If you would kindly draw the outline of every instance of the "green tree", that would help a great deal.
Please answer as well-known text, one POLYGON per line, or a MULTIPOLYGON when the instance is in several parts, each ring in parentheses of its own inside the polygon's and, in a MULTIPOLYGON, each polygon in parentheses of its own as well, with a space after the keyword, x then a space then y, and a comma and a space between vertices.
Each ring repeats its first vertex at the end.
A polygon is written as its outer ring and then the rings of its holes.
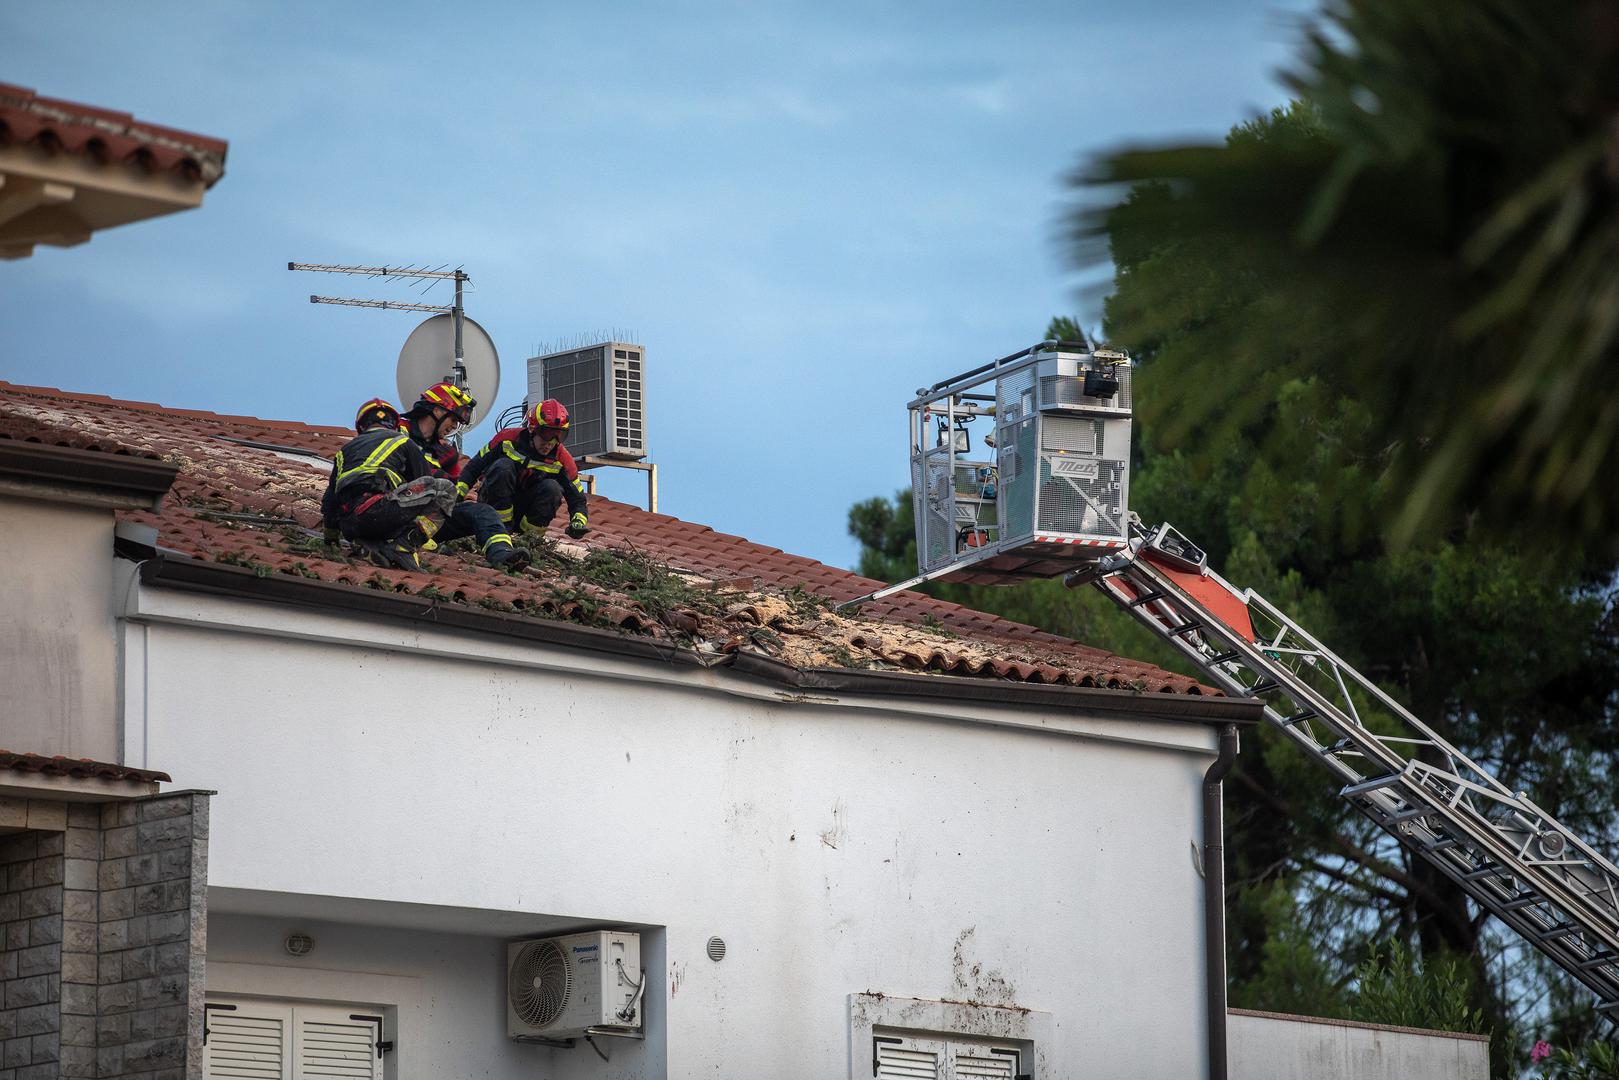
POLYGON ((1469 1003, 1477 997, 1471 987, 1470 969, 1454 956, 1421 958, 1396 938, 1385 950, 1375 949, 1356 970, 1356 983, 1351 1000, 1351 1017, 1364 1022, 1487 1035, 1481 1012, 1469 1003))
MULTIPOLYGON (((1615 569, 1608 544, 1486 530, 1478 519, 1454 513, 1449 531, 1391 545, 1387 526, 1407 507, 1400 447, 1388 438, 1386 388, 1368 384, 1356 367, 1358 309, 1328 292, 1298 295, 1289 285, 1292 266, 1263 244, 1243 245, 1224 235, 1161 231, 1162 207, 1184 196, 1166 183, 1150 182, 1133 189, 1107 223, 1117 277, 1105 310, 1107 336, 1130 345, 1141 362, 1136 388, 1141 450, 1132 479, 1132 502, 1147 520, 1171 519, 1206 548, 1228 577, 1267 595, 1515 788, 1523 788, 1592 839, 1611 841, 1617 788, 1607 762, 1619 741, 1614 707, 1619 686, 1618 627, 1607 590, 1615 569)), ((1232 1000, 1262 982, 1275 919, 1260 885, 1280 879, 1293 886, 1318 951, 1345 978, 1372 942, 1403 939, 1422 957, 1469 956, 1473 1002, 1493 1029, 1506 1031, 1517 999, 1545 976, 1440 873, 1349 812, 1316 766, 1269 729, 1260 732, 1232 778, 1232 1000), (1495 962, 1506 948, 1514 964, 1510 977, 1495 962)), ((1318 108, 1299 104, 1233 131, 1228 146, 1257 160, 1336 160, 1337 138, 1318 108)), ((1283 167, 1271 183, 1289 190, 1297 181, 1283 167)))
MULTIPOLYGON (((1201 545, 1228 579, 1259 590, 1483 763, 1596 842, 1613 842, 1616 779, 1608 764, 1619 743, 1619 627, 1608 590, 1615 568, 1607 546, 1566 537, 1554 549, 1538 531, 1515 541, 1459 514, 1448 533, 1392 546, 1385 528, 1407 496, 1377 409, 1384 393, 1353 376, 1354 314, 1320 298, 1308 313, 1289 307, 1285 263, 1225 238, 1160 230, 1159 204, 1180 197, 1168 183, 1136 186, 1106 220, 1116 278, 1105 308, 1106 337, 1128 345, 1138 361, 1135 394, 1138 426, 1130 499, 1146 521, 1171 520, 1201 545)), ((1233 1004, 1266 1008, 1308 1007, 1333 1015, 1352 1009, 1355 973, 1376 943, 1401 940, 1423 964, 1442 956, 1467 957, 1469 1003, 1496 1032, 1508 1032, 1517 1011, 1562 1007, 1562 977, 1527 955, 1446 879, 1346 807, 1329 777, 1277 733, 1265 728, 1250 739, 1228 784, 1229 941, 1233 1004)), ((935 585, 939 594, 1127 654, 1173 664, 1173 657, 1092 591, 1075 593, 1054 582, 998 589, 935 585)), ((903 495, 858 506, 850 521, 863 545, 862 571, 892 580, 915 572, 909 501, 903 495)), ((1336 139, 1316 108, 1298 105, 1234 130, 1229 145, 1261 156, 1277 145, 1302 158, 1332 158, 1336 139)))
POLYGON ((1598 0, 1334 0, 1310 36, 1290 85, 1311 107, 1295 110, 1285 135, 1265 123, 1240 130, 1224 144, 1121 152, 1076 177, 1089 196, 1094 185, 1154 183, 1131 204, 1132 234, 1122 250, 1113 217, 1088 200, 1074 213, 1073 234, 1087 263, 1102 257, 1104 240, 1129 264, 1140 250, 1201 247, 1233 256, 1214 278, 1157 275, 1162 289, 1140 290, 1121 325, 1172 324, 1195 309, 1224 330, 1196 362, 1213 379, 1180 418, 1188 427, 1215 415, 1246 420, 1257 407, 1246 386, 1262 357, 1303 377, 1324 374, 1330 357, 1333 382, 1365 405, 1370 437, 1385 453, 1362 464, 1397 479, 1401 497, 1388 508, 1391 534, 1403 543, 1483 522, 1516 539, 1529 530, 1619 548, 1619 323, 1619 54, 1619 9, 1598 0), (1228 277, 1253 272, 1267 280, 1268 300, 1234 323, 1206 302, 1224 295, 1228 277), (1301 346, 1285 358, 1268 346, 1278 335, 1301 346), (1332 333, 1329 341, 1296 332, 1306 320, 1332 333))

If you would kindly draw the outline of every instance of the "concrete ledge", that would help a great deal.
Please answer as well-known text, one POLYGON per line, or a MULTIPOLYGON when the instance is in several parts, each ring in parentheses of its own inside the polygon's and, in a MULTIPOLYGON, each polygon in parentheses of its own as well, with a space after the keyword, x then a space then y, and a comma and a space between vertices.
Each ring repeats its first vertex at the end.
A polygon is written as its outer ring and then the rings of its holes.
POLYGON ((1489 1076, 1488 1038, 1477 1035, 1233 1009, 1229 1010, 1229 1080, 1294 1080, 1299 1077, 1328 1080, 1486 1080, 1489 1076))
POLYGON ((1486 1035, 1391 1025, 1384 1025, 1332 1018, 1315 1017, 1266 1011, 1230 1008, 1227 1014, 1231 1016, 1253 1017, 1284 1021, 1380 1031, 1439 1037, 1488 1043, 1489 1039, 1486 1035))

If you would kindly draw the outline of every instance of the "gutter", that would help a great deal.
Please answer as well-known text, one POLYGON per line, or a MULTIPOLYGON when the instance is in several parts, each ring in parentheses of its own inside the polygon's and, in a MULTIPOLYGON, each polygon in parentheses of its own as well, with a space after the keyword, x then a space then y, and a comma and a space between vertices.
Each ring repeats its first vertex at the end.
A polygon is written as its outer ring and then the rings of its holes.
POLYGON ((1223 863, 1223 827, 1222 782, 1234 765, 1239 751, 1238 727, 1234 724, 1225 724, 1220 729, 1218 755, 1205 774, 1203 788, 1203 844, 1206 992, 1208 1016, 1209 1080, 1227 1080, 1228 1043, 1227 1036, 1227 978, 1225 948, 1225 887, 1223 863))
POLYGON ((732 664, 735 671, 802 689, 929 698, 1054 708, 1082 708, 1089 712, 1127 713, 1139 719, 1143 713, 1154 719, 1234 726, 1256 724, 1263 709, 1254 699, 1249 699, 1021 682, 947 675, 837 668, 796 668, 774 658, 754 653, 738 652, 732 664))
POLYGON ((834 668, 800 669, 759 653, 705 654, 687 646, 567 622, 506 613, 407 594, 338 584, 277 573, 261 576, 250 569, 161 551, 139 565, 141 584, 304 607, 360 613, 407 623, 427 623, 436 628, 467 631, 523 641, 697 668, 728 667, 737 673, 798 690, 1018 705, 1231 727, 1256 724, 1262 715, 1262 705, 1249 699, 1024 683, 1002 680, 834 668))

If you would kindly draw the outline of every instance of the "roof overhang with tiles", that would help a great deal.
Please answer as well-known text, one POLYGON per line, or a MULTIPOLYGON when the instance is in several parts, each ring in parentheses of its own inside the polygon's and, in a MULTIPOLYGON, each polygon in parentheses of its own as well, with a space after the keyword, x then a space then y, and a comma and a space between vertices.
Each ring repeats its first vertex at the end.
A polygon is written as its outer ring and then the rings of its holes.
POLYGON ((93 760, 41 755, 0 749, 0 798, 75 801, 99 801, 140 797, 158 793, 160 783, 170 781, 171 777, 166 773, 93 760))
POLYGON ((0 83, 0 259, 30 256, 36 245, 70 246, 85 242, 96 231, 200 206, 206 193, 223 175, 228 143, 216 138, 148 123, 125 113, 38 95, 29 88, 0 83))
POLYGON ((419 608, 468 629, 551 644, 628 651, 664 660, 688 658, 706 666, 728 659, 739 671, 795 685, 837 685, 847 690, 927 695, 915 680, 990 691, 1016 686, 1099 690, 1122 698, 1187 699, 1170 710, 1178 718, 1230 723, 1258 713, 1248 702, 1209 699, 1218 693, 1185 676, 918 593, 900 594, 845 617, 826 603, 868 594, 882 583, 696 524, 598 497, 591 500, 592 531, 583 543, 560 540, 544 545, 533 568, 516 576, 484 566, 470 551, 425 555, 422 573, 376 569, 320 542, 318 506, 332 455, 352 434, 343 428, 232 416, 0 383, 0 440, 113 452, 155 454, 177 469, 172 490, 159 509, 122 511, 120 522, 150 526, 157 538, 141 576, 148 585, 229 593, 274 602, 344 607, 380 616, 422 617, 419 608))
POLYGON ((120 509, 158 510, 179 469, 154 455, 139 455, 8 439, 0 441, 0 495, 120 509))

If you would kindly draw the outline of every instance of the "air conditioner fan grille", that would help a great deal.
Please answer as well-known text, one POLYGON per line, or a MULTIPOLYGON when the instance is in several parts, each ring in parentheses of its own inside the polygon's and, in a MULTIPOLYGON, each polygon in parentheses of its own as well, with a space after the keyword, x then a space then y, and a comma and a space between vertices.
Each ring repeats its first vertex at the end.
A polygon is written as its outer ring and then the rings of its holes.
POLYGON ((561 947, 552 941, 530 942, 521 949, 511 965, 508 989, 510 1003, 517 1017, 527 1025, 542 1028, 554 1023, 564 1011, 571 997, 573 975, 568 959, 561 947))

